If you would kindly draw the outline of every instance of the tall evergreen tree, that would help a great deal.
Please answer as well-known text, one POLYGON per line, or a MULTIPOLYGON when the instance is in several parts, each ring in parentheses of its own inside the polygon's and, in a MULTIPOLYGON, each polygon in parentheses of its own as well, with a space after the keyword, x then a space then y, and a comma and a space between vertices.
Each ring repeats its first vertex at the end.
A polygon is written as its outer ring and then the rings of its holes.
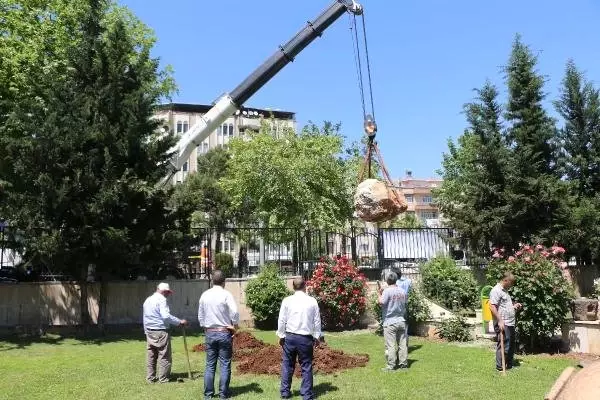
POLYGON ((4 105, 11 110, 0 130, 0 151, 3 156, 0 173, 7 186, 3 208, 26 240, 26 258, 31 262, 45 265, 55 272, 63 272, 85 279, 88 264, 96 264, 99 273, 121 272, 128 267, 162 262, 174 238, 171 215, 166 206, 169 194, 155 186, 166 173, 168 150, 173 143, 172 135, 161 139, 156 133, 158 123, 150 119, 161 92, 158 82, 158 61, 150 58, 148 48, 138 48, 128 33, 124 22, 117 19, 107 31, 101 22, 107 9, 106 1, 89 0, 79 26, 73 29, 73 34, 80 35, 66 51, 68 63, 63 75, 44 80, 44 70, 32 70, 38 78, 29 92, 4 105))
POLYGON ((444 180, 441 187, 434 194, 444 216, 450 223, 469 243, 472 249, 481 252, 489 250, 489 245, 510 245, 511 239, 507 234, 507 217, 509 213, 505 195, 509 162, 509 151, 503 139, 501 117, 502 109, 497 99, 498 95, 497 89, 487 81, 481 89, 476 90, 477 96, 475 100, 464 107, 469 126, 456 144, 450 141, 448 153, 444 154, 441 174, 444 180))
POLYGON ((564 120, 564 124, 560 131, 561 149, 559 164, 564 177, 568 180, 572 202, 568 224, 562 231, 560 236, 569 250, 583 263, 591 263, 598 260, 600 254, 600 93, 584 76, 577 68, 571 59, 567 64, 559 99, 554 103, 557 110, 564 120))
POLYGON ((508 124, 506 139, 512 153, 512 163, 510 181, 507 192, 510 209, 511 220, 508 226, 513 241, 538 239, 548 240, 562 217, 563 205, 562 200, 566 194, 564 185, 560 181, 556 162, 558 134, 554 121, 547 113, 542 104, 545 97, 543 90, 544 78, 536 71, 537 59, 518 35, 513 44, 512 52, 506 70, 506 78, 508 89, 508 100, 505 118, 508 124))

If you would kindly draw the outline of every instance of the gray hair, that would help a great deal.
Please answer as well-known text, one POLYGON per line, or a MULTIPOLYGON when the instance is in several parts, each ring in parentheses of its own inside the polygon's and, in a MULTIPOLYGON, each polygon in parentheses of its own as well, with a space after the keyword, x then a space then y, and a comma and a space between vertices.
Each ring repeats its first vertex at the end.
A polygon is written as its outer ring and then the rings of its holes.
POLYGON ((398 277, 396 273, 394 272, 389 272, 386 276, 386 283, 389 285, 395 284, 398 279, 398 277))

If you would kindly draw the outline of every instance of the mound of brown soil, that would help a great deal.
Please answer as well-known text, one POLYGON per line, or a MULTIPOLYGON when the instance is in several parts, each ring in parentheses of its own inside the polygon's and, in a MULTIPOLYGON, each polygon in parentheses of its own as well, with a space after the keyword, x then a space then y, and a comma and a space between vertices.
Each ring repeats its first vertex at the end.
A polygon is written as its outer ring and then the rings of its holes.
MULTIPOLYGON (((233 342, 234 354, 233 358, 235 359, 239 358, 242 354, 247 352, 253 349, 260 349, 268 345, 267 344, 256 338, 249 333, 244 331, 236 333, 233 342)), ((192 347, 192 351, 197 352, 202 352, 206 350, 205 345, 203 344, 198 344, 192 347)))
POLYGON ((205 351, 205 345, 203 344, 196 344, 198 345, 194 345, 192 349, 193 352, 201 352, 205 351))
MULTIPOLYGON (((267 344, 257 339, 248 332, 239 332, 234 336, 233 347, 233 360, 239 362, 237 366, 237 371, 241 373, 279 375, 281 367, 282 353, 280 346, 276 345, 267 344)), ((334 350, 325 345, 321 345, 314 350, 313 371, 317 373, 330 374, 342 370, 365 366, 369 360, 369 356, 365 354, 352 355, 347 354, 340 350, 334 350)), ((205 351, 204 345, 198 344, 193 347, 193 351, 205 351)), ((299 365, 296 365, 295 372, 295 376, 300 376, 300 370, 299 365)))

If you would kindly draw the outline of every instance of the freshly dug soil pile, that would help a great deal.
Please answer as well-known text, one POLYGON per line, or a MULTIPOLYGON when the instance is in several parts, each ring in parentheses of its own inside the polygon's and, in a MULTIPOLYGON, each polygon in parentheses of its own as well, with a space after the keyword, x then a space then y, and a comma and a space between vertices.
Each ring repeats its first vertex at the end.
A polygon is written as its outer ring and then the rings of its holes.
POLYGON ((204 352, 205 350, 205 345, 203 344, 196 344, 198 345, 194 345, 192 349, 193 352, 204 352))
MULTIPOLYGON (((234 336, 233 345, 234 349, 233 354, 233 360, 239 362, 237 366, 237 371, 241 373, 254 374, 261 374, 280 375, 282 352, 280 346, 276 345, 267 344, 257 339, 248 332, 239 332, 234 336)), ((365 354, 349 355, 340 350, 334 350, 323 344, 314 350, 313 370, 315 373, 330 374, 342 370, 365 366, 369 360, 369 356, 365 354)), ((205 351, 204 345, 198 344, 193 347, 193 351, 205 351)), ((295 376, 300 376, 300 370, 299 365, 296 365, 295 372, 295 376)))
MULTIPOLYGON (((257 339, 247 332, 238 332, 234 337, 233 343, 234 351, 234 360, 240 357, 243 353, 247 353, 249 350, 256 349, 260 349, 268 345, 267 344, 257 339)), ((204 352, 206 349, 204 344, 198 344, 192 347, 192 351, 197 352, 204 352)))

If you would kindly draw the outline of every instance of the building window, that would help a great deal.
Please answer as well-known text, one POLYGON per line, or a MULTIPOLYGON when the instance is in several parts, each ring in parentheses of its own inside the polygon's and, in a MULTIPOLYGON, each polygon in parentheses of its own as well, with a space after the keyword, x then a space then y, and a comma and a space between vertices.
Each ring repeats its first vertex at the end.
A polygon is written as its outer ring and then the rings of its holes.
POLYGON ((423 196, 422 201, 425 205, 426 204, 432 203, 432 196, 428 195, 430 196, 423 196))
POLYGON ((405 194, 405 198, 407 202, 408 203, 413 203, 413 195, 411 194, 407 194, 406 196, 405 194))
POLYGON ((178 121, 176 127, 176 133, 182 133, 183 131, 183 123, 180 121, 178 121))
POLYGON ((184 121, 183 124, 183 133, 187 132, 189 128, 189 123, 186 121, 184 121))
POLYGON ((437 212, 431 211, 422 211, 421 214, 421 218, 424 219, 437 219, 437 212))
POLYGON ((230 138, 234 136, 234 128, 233 124, 229 124, 228 126, 228 130, 229 136, 230 138))
POLYGON ((199 154, 203 154, 208 152, 209 150, 209 144, 208 139, 205 139, 201 144, 197 146, 197 153, 199 154))
POLYGON ((182 167, 182 172, 187 172, 188 170, 188 162, 185 162, 182 167))

